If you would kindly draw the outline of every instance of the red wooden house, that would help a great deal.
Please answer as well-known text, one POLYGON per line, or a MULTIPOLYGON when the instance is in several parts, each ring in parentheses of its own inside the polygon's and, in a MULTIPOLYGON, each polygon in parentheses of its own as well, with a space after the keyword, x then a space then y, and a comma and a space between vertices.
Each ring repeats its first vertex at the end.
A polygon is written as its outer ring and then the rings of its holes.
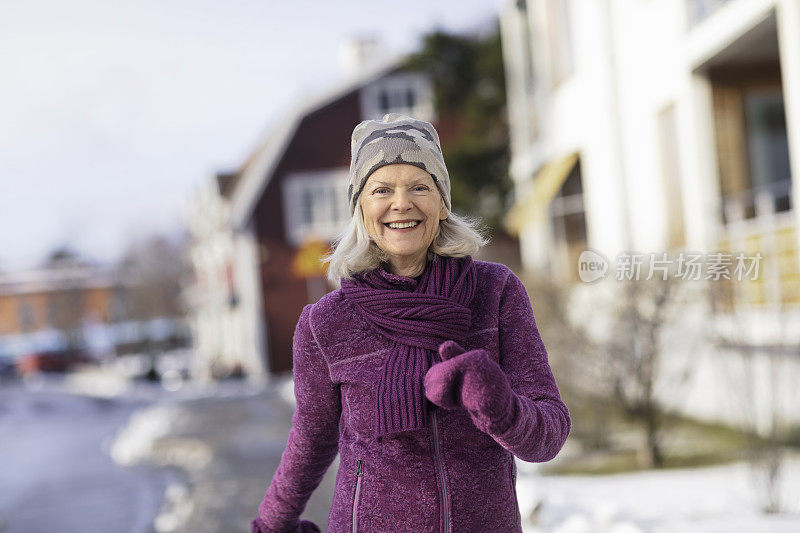
MULTIPOLYGON (((303 257, 314 256, 314 240, 321 241, 325 249, 350 218, 346 196, 350 155, 350 137, 353 129, 362 120, 381 117, 387 112, 398 112, 436 123, 431 83, 424 74, 404 69, 401 60, 393 60, 351 79, 313 101, 303 103, 280 122, 261 146, 253 153, 228 185, 230 206, 229 223, 234 233, 249 235, 249 240, 257 245, 259 253, 253 254, 260 293, 255 311, 261 325, 258 342, 253 343, 262 354, 264 372, 275 373, 289 371, 292 365, 291 353, 293 332, 303 306, 318 299, 330 289, 321 272, 296 267, 303 257)), ((440 132, 444 143, 446 131, 440 132)))

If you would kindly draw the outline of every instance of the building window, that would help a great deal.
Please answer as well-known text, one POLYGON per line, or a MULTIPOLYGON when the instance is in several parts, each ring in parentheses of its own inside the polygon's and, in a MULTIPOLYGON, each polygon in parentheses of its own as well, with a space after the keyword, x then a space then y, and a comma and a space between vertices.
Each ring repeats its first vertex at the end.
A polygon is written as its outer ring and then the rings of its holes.
POLYGON ((522 65, 523 77, 525 85, 526 94, 532 93, 534 85, 533 41, 532 38, 527 0, 516 0, 516 6, 520 22, 521 37, 522 65))
POLYGON ((752 89, 745 92, 743 100, 747 151, 751 187, 755 189, 771 189, 774 197, 774 212, 786 211, 790 208, 791 182, 789 151, 782 89, 777 87, 764 89, 752 89))
POLYGON ((431 84, 427 77, 420 73, 410 72, 399 72, 385 77, 363 88, 360 96, 363 119, 377 119, 388 113, 398 113, 429 121, 435 121, 433 106, 433 92, 431 84))
POLYGON ((47 328, 56 328, 59 320, 59 313, 60 311, 58 303, 58 293, 52 292, 48 295, 47 302, 47 328))
POLYGON ((380 91, 379 96, 379 108, 381 113, 388 113, 393 112, 407 114, 411 114, 416 100, 415 87, 405 87, 402 85, 397 85, 393 87, 388 87, 380 91))
POLYGON ((578 159, 558 192, 549 205, 548 209, 555 246, 561 262, 550 265, 560 272, 569 272, 569 281, 578 281, 578 259, 582 251, 587 248, 587 232, 583 197, 580 159, 578 159), (568 268, 563 269, 564 262, 568 268))
POLYGON ((687 12, 689 20, 689 24, 692 26, 697 24, 708 17, 729 1, 730 0, 688 0, 687 3, 688 8, 687 12))
POLYGON ((300 191, 300 219, 302 224, 308 225, 312 225, 314 221, 314 190, 311 188, 305 188, 300 191))
MULTIPOLYGON (((508 98, 509 118, 513 141, 512 153, 519 154, 526 152, 539 137, 539 122, 536 93, 539 87, 538 81, 540 72, 534 58, 534 50, 539 48, 539 33, 536 29, 538 17, 533 16, 534 9, 533 2, 526 0, 517 0, 503 11, 500 19, 507 79, 508 98)), ((547 45, 545 40, 540 48, 546 51, 547 45)), ((547 31, 543 28, 541 35, 546 37, 547 31)))
POLYGON ((18 300, 19 310, 19 321, 22 332, 29 332, 34 330, 36 325, 34 308, 24 297, 18 300))
POLYGON ((387 90, 381 90, 379 93, 379 108, 382 113, 386 113, 390 110, 392 106, 390 100, 389 94, 387 90))
MULTIPOLYGON (((115 286, 112 291, 111 302, 110 321, 115 324, 123 321, 128 318, 127 299, 126 290, 121 286, 115 286)), ((202 281, 205 277, 203 272, 198 272, 198 286, 203 287, 202 281)))
POLYGON ((224 276, 225 282, 227 303, 231 308, 235 308, 239 302, 238 292, 236 286, 234 267, 231 261, 227 261, 225 264, 225 269, 224 276))
POLYGON ((573 70, 573 54, 571 36, 571 26, 569 14, 569 0, 546 0, 548 27, 548 45, 550 56, 551 83, 555 86, 569 76, 573 70))
POLYGON ((780 84, 769 85, 764 83, 752 85, 743 78, 737 81, 713 81, 714 113, 721 195, 721 217, 724 224, 790 210, 791 206, 791 178, 789 162, 789 153, 782 88, 780 84))
POLYGON ((659 113, 657 117, 658 138, 663 195, 665 206, 667 225, 667 244, 669 248, 679 247, 685 245, 685 235, 681 180, 680 179, 680 167, 675 110, 674 106, 670 104, 659 113))
POLYGON ((409 109, 413 109, 416 103, 416 91, 412 88, 408 88, 406 94, 406 104, 409 109))
POLYGON ((348 169, 338 169, 336 170, 298 173, 287 176, 284 186, 284 209, 286 221, 287 240, 298 247, 312 234, 319 238, 331 240, 340 232, 349 221, 349 212, 347 200, 348 169))

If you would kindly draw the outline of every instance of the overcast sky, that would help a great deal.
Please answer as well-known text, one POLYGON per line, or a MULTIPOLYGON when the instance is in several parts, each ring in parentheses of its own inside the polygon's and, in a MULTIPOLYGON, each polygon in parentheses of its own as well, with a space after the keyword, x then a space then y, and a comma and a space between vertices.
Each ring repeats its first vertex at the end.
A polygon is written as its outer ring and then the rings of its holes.
POLYGON ((113 260, 132 236, 179 226, 186 203, 197 183, 219 170, 237 167, 290 104, 344 78, 338 55, 339 43, 348 36, 372 36, 380 39, 390 52, 414 51, 422 34, 438 26, 455 31, 469 30, 492 18, 502 0, 407 0, 401 3, 371 0, 214 1, 198 0, 72 1, 2 0, 0 8, 0 269, 36 261, 57 245, 69 244, 95 259, 113 260))

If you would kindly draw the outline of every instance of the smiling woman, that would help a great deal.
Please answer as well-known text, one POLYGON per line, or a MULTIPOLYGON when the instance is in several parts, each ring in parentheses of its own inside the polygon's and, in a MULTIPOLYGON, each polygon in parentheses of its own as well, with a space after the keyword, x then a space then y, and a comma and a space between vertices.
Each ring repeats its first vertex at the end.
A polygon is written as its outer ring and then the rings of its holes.
POLYGON ((547 462, 559 452, 571 430, 571 419, 555 383, 523 283, 506 265, 473 259, 471 255, 486 243, 475 222, 451 212, 450 182, 435 128, 430 123, 391 113, 382 119, 362 122, 354 129, 348 196, 352 218, 330 257, 329 279, 338 278, 341 287, 302 309, 293 340, 293 371, 297 406, 286 449, 251 526, 251 532, 320 532, 319 526, 299 517, 307 501, 338 453, 341 457, 326 531, 333 533, 409 531, 497 531, 521 533, 521 518, 515 492, 516 472, 514 456, 529 462, 547 462))
POLYGON ((364 223, 371 238, 389 257, 390 269, 395 274, 411 277, 418 275, 423 271, 426 262, 428 249, 439 230, 439 221, 447 218, 448 211, 430 174, 411 164, 392 164, 380 168, 371 174, 364 187, 360 200, 364 223))
POLYGON ((352 155, 349 186, 347 192, 351 215, 349 223, 335 242, 333 253, 323 259, 329 263, 328 281, 339 287, 342 279, 352 280, 355 275, 384 267, 393 273, 417 273, 436 256, 463 257, 474 254, 489 242, 483 235, 479 218, 454 214, 450 202, 450 182, 440 146, 438 134, 431 124, 398 114, 388 114, 381 120, 364 121, 354 129, 351 144, 352 155), (420 227, 409 229, 395 227, 391 229, 385 224, 420 220, 420 227), (403 242, 393 239, 405 235, 403 242), (427 249, 427 254, 421 253, 421 248, 427 249))

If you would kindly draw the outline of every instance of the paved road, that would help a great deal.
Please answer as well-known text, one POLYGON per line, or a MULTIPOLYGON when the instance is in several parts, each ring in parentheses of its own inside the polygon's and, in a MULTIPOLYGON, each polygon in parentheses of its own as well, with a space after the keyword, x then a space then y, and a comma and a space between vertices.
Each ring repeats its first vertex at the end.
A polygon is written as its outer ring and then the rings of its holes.
POLYGON ((72 533, 107 532, 132 533, 153 532, 152 522, 160 507, 165 487, 176 475, 167 471, 144 467, 124 468, 115 464, 108 455, 107 449, 117 429, 124 425, 132 412, 147 405, 146 401, 114 400, 90 398, 67 393, 61 383, 49 381, 38 391, 27 390, 20 384, 0 383, 0 532, 5 533, 72 533))
MULTIPOLYGON (((191 495, 191 511, 182 525, 175 531, 190 533, 249 531, 249 525, 278 466, 288 438, 294 406, 282 400, 277 388, 251 395, 225 398, 201 398, 170 404, 170 417, 179 421, 167 439, 163 439, 160 453, 162 462, 168 462, 170 457, 187 457, 193 443, 198 443, 211 450, 210 461, 197 468, 187 468, 187 481, 191 495)), ((312 520, 325 530, 332 497, 338 462, 338 457, 329 469, 320 485, 311 498, 302 517, 312 520)))
MULTIPOLYGON (((292 398, 285 379, 274 382, 272 386, 259 388, 229 382, 211 391, 185 390, 170 394, 156 387, 138 387, 112 399, 99 399, 70 393, 63 380, 49 379, 39 390, 28 390, 20 384, 0 384, 0 533, 88 533, 97 532, 132 533, 173 532, 212 533, 249 531, 249 524, 278 465, 288 437, 294 406, 282 398, 292 398), (135 442, 147 442, 154 427, 161 428, 153 441, 153 450, 136 466, 118 466, 108 453, 123 428, 135 442), (144 414, 145 424, 130 424, 131 416, 144 414), (168 431, 162 431, 167 419, 168 431)), ((338 463, 337 457, 308 505, 303 516, 325 529, 338 463)))

